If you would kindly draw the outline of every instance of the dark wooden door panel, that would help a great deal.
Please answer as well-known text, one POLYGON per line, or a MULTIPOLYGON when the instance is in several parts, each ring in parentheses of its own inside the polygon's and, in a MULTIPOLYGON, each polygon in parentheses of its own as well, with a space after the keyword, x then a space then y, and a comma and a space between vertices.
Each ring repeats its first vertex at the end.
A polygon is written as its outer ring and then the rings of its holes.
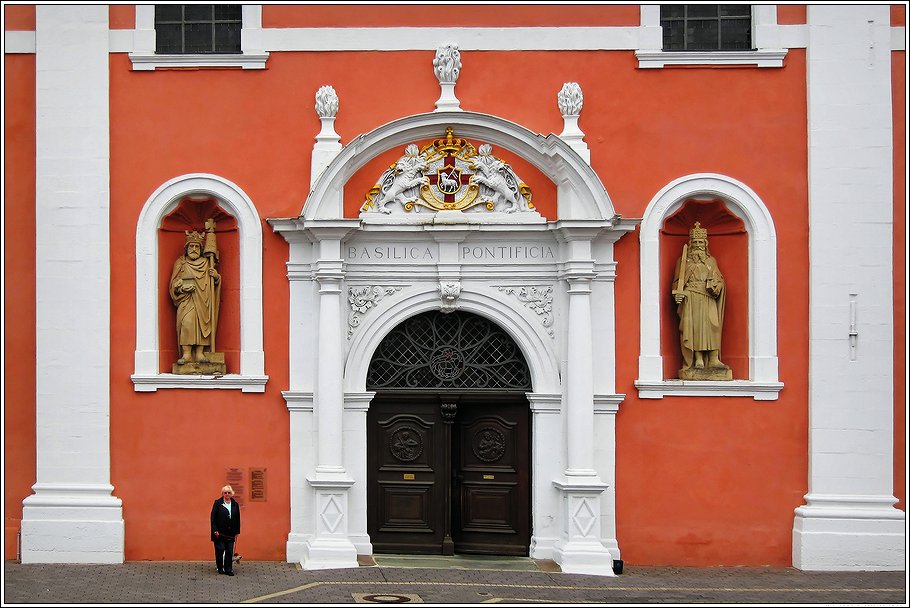
POLYGON ((512 555, 527 555, 530 538, 530 459, 529 410, 524 395, 378 394, 368 412, 368 530, 374 551, 438 554, 455 552, 512 555))
POLYGON ((440 453, 444 453, 442 426, 435 406, 425 399, 377 398, 368 412, 368 464, 370 478, 368 482, 368 528, 374 549, 380 552, 439 553, 445 533, 445 518, 439 507, 447 498, 448 471, 443 467, 440 453))
POLYGON ((455 469, 456 487, 454 493, 452 536, 456 552, 519 555, 527 555, 530 541, 530 489, 529 412, 526 401, 522 398, 500 396, 480 397, 468 397, 460 402, 453 435, 453 465, 455 469))

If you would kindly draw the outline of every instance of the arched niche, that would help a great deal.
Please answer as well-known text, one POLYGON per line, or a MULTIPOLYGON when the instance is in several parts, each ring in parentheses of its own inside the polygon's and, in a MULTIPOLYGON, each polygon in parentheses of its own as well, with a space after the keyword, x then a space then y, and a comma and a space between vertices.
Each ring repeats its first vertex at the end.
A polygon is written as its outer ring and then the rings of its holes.
POLYGON ((727 396, 750 396, 757 400, 775 400, 783 386, 778 379, 777 334, 777 289, 776 234, 772 218, 761 198, 746 185, 732 178, 717 174, 694 174, 677 179, 658 192, 647 207, 641 226, 640 236, 641 254, 641 288, 639 378, 635 382, 641 398, 662 398, 666 395, 727 396), (671 345, 664 344, 662 338, 670 333, 663 331, 662 309, 666 308, 664 255, 661 251, 662 231, 670 218, 689 200, 713 200, 722 203, 724 212, 740 219, 746 232, 748 244, 748 378, 729 381, 705 382, 684 381, 666 378, 663 354, 677 345, 678 339, 671 345))
POLYGON ((136 234, 136 346, 132 379, 135 391, 154 391, 160 388, 221 388, 240 389, 247 392, 263 392, 265 384, 262 324, 262 235, 259 215, 251 200, 238 186, 223 178, 208 174, 188 174, 173 179, 161 185, 147 200, 138 219, 136 234), (167 263, 159 247, 161 228, 174 222, 164 222, 185 200, 212 201, 235 220, 238 232, 239 312, 239 373, 230 373, 221 377, 176 375, 162 372, 161 306, 170 305, 166 285, 159 280, 167 263))
POLYGON ((302 220, 339 219, 344 217, 343 190, 349 179, 370 160, 387 151, 413 142, 441 137, 447 126, 452 126, 459 137, 486 142, 503 148, 528 161, 557 186, 557 210, 559 219, 609 220, 615 216, 614 207, 600 180, 591 167, 572 148, 556 135, 543 136, 502 118, 473 112, 435 112, 407 117, 393 121, 355 139, 344 147, 323 172, 315 184, 301 212, 302 220))

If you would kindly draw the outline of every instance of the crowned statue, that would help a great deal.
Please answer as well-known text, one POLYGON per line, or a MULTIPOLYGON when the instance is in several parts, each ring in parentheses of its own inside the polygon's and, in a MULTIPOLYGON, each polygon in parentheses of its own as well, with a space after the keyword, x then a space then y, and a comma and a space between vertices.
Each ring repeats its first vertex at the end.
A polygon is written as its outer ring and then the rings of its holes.
POLYGON ((708 248, 708 232, 696 221, 689 234, 689 243, 683 246, 682 254, 677 262, 673 280, 672 293, 677 309, 683 366, 679 371, 679 378, 683 380, 732 380, 732 370, 720 360, 721 341, 726 293, 725 282, 714 257, 710 255, 708 248))
POLYGON ((221 298, 221 277, 217 269, 219 259, 214 220, 210 218, 205 221, 205 232, 186 231, 184 253, 175 262, 171 276, 169 290, 170 296, 177 309, 176 318, 176 332, 180 355, 172 369, 174 374, 208 374, 221 375, 225 373, 224 354, 215 352, 215 342, 221 298))

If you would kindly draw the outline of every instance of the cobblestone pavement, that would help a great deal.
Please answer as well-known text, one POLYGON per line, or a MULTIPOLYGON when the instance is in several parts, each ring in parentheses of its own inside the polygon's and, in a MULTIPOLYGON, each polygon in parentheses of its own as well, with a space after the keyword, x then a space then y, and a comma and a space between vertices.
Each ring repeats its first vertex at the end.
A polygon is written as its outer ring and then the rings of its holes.
POLYGON ((694 568, 640 567, 626 564, 623 575, 607 577, 566 574, 539 561, 532 569, 481 569, 404 567, 383 565, 340 570, 303 571, 297 565, 280 562, 241 562, 234 577, 220 576, 210 562, 130 562, 118 565, 67 565, 21 564, 7 560, 4 565, 3 605, 26 604, 258 603, 267 605, 288 603, 335 604, 418 602, 440 604, 502 603, 507 604, 534 603, 631 603, 844 604, 907 605, 906 572, 803 572, 790 568, 694 568))

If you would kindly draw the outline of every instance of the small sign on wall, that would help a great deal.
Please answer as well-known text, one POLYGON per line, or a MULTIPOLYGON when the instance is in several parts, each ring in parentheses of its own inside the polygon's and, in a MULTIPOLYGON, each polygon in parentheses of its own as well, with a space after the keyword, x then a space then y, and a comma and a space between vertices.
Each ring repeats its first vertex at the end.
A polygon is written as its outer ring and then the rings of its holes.
POLYGON ((244 481, 244 470, 240 468, 235 468, 225 468, 225 474, 226 484, 231 486, 234 491, 234 500, 241 506, 243 506, 245 501, 246 489, 244 481))
POLYGON ((249 497, 251 502, 265 502, 267 499, 267 468, 250 468, 249 473, 250 493, 249 497))

